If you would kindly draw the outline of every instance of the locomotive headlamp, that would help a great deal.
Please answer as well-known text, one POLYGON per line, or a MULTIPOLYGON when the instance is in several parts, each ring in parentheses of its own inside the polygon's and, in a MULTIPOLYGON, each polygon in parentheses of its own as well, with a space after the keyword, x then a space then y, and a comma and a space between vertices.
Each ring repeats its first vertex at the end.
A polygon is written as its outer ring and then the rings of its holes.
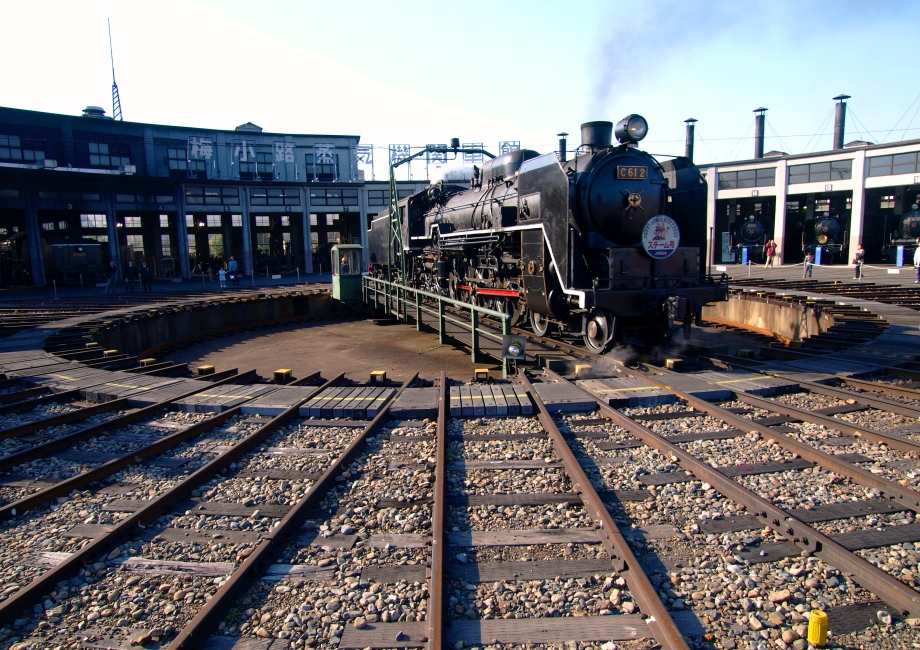
POLYGON ((648 130, 648 125, 646 119, 637 114, 633 114, 624 118, 617 123, 615 130, 615 135, 618 141, 623 144, 636 143, 640 141, 646 137, 648 130))

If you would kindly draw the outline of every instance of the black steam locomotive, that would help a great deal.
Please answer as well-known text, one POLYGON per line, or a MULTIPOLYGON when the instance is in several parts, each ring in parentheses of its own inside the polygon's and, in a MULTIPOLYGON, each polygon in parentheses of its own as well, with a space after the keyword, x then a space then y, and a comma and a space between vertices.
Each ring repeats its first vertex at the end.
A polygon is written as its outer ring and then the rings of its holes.
POLYGON ((726 299, 727 286, 704 275, 701 250, 705 245, 706 183, 698 168, 684 157, 660 163, 636 146, 648 131, 643 117, 632 114, 615 125, 618 145, 612 145, 613 123, 593 121, 582 125, 582 145, 571 160, 560 160, 556 153, 542 155, 530 150, 515 151, 490 160, 471 181, 471 188, 438 183, 398 203, 404 250, 391 250, 389 215, 382 213, 372 223, 369 235, 370 273, 382 277, 391 276, 412 286, 459 299, 471 301, 511 314, 515 322, 527 317, 534 332, 542 336, 554 328, 565 334, 581 336, 589 350, 602 354, 617 341, 667 339, 683 321, 687 327, 705 303, 726 299), (405 255, 406 278, 399 278, 400 256, 405 255))
POLYGON ((736 253, 736 263, 742 263, 743 259, 743 251, 747 249, 747 260, 755 262, 761 262, 765 261, 766 230, 762 222, 754 215, 750 215, 746 221, 742 224, 738 230, 738 241, 733 242, 736 253))
POLYGON ((813 236, 809 241, 807 229, 803 233, 803 253, 811 252, 816 254, 817 247, 821 248, 822 263, 838 263, 844 260, 845 251, 847 244, 847 231, 842 228, 839 218, 825 211, 822 216, 816 219, 812 230, 813 236))
MULTIPOLYGON (((94 283, 104 270, 103 247, 98 242, 81 239, 77 240, 51 241, 43 237, 41 242, 46 280, 68 283, 94 283)), ((32 283, 31 255, 26 232, 16 232, 0 240, 0 285, 15 285, 32 283)))
POLYGON ((904 246, 903 263, 908 265, 912 263, 914 251, 917 247, 917 242, 920 237, 920 204, 914 203, 911 207, 911 211, 900 217, 895 231, 891 233, 889 241, 882 249, 883 259, 894 262, 897 257, 897 250, 899 246, 904 246))

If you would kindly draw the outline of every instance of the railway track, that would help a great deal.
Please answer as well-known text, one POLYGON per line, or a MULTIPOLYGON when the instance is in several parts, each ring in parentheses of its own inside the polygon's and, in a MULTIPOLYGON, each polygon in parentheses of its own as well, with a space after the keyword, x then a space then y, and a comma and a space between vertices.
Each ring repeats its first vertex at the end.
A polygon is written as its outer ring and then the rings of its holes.
MULTIPOLYGON (((0 647, 326 647, 353 648, 560 645, 693 648, 804 647, 804 628, 812 608, 829 612, 834 642, 871 648, 906 647, 920 640, 912 625, 919 622, 920 494, 920 375, 902 358, 880 359, 871 375, 813 373, 774 363, 750 372, 673 373, 661 368, 616 364, 586 380, 554 374, 510 384, 459 384, 442 376, 437 386, 438 417, 391 416, 394 397, 374 418, 361 419, 359 404, 378 388, 341 385, 341 375, 304 392, 272 418, 243 413, 261 397, 244 393, 209 413, 191 390, 139 407, 120 397, 99 404, 85 401, 93 386, 52 393, 21 387, 13 377, 0 384, 0 409, 10 422, 0 434, 0 533, 4 587, 0 594, 0 647), (580 391, 573 400, 552 391, 575 390, 580 391)), ((530 335, 534 346, 591 361, 583 348, 530 335)), ((224 376, 200 389, 222 396, 253 376, 224 376)), ((431 399, 431 393, 407 382, 399 396, 431 399)), ((20 366, 37 352, 17 356, 20 366)))

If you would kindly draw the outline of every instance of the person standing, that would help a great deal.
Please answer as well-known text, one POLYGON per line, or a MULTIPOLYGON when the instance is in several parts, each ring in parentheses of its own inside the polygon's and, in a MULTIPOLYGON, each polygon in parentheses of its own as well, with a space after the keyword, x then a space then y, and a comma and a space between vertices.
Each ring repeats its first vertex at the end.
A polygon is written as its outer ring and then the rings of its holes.
POLYGON ((914 266, 917 268, 917 279, 914 283, 920 283, 920 238, 919 236, 916 243, 917 247, 914 252, 913 261, 914 266))
POLYGON ((863 247, 861 243, 857 245, 857 249, 854 255, 853 262, 855 266, 855 273, 854 278, 858 280, 861 279, 861 269, 864 262, 865 252, 863 247))
POLYGON ((114 289, 117 273, 117 269, 114 260, 110 260, 109 266, 106 271, 107 275, 107 280, 104 294, 114 293, 114 289))
POLYGON ((230 276, 231 284, 234 286, 239 286, 238 264, 233 256, 231 256, 228 263, 228 272, 230 276))
POLYGON ((138 275, 137 269, 134 264, 133 260, 129 260, 128 263, 125 274, 126 290, 129 293, 133 293, 138 275))
POLYGON ((774 240, 772 239, 767 242, 764 249, 766 258, 765 268, 769 267, 773 268, 774 264, 774 259, 776 252, 777 246, 774 240))
POLYGON ((804 266, 803 279, 806 277, 812 277, 813 268, 814 262, 814 252, 808 252, 805 257, 804 266))
POLYGON ((219 284, 220 288, 226 288, 226 271, 222 266, 218 271, 219 280, 219 284))
POLYGON ((152 291, 152 272, 145 259, 141 263, 139 272, 143 293, 148 293, 152 291))

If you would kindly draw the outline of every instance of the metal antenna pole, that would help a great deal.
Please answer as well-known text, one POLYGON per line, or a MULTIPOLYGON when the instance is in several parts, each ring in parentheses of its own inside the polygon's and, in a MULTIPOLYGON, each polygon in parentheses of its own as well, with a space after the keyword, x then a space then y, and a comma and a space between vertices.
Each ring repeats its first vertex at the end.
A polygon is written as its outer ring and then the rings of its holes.
POLYGON ((112 87, 113 119, 123 121, 119 92, 117 84, 115 80, 114 61, 112 43, 110 19, 107 18, 108 28, 108 33, 110 45, 110 56, 112 71, 113 82, 112 87))

